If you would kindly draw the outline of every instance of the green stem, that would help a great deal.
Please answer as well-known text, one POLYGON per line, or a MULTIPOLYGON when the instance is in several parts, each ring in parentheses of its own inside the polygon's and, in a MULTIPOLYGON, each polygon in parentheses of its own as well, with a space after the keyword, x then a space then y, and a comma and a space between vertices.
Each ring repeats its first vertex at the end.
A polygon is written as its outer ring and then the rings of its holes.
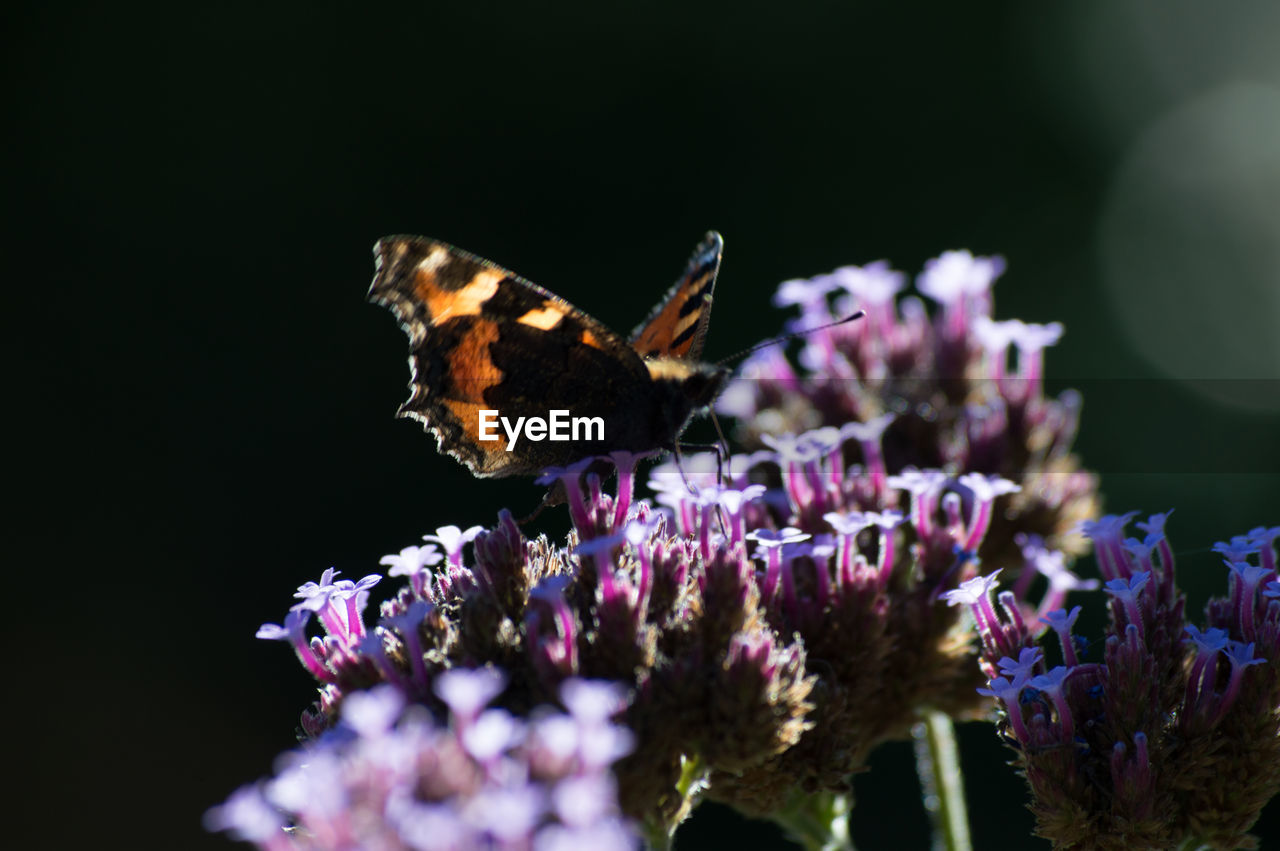
POLYGON ((937 851, 971 851, 972 847, 968 826, 962 775, 959 762, 954 726, 946 714, 935 711, 926 711, 922 722, 913 727, 917 770, 924 796, 925 809, 929 814, 933 829, 933 848, 937 851))
POLYGON ((661 818, 648 817, 641 824, 641 830, 644 840, 644 847, 649 851, 669 851, 672 845, 673 833, 669 832, 661 818))
POLYGON ((809 851, 855 851, 848 829, 848 819, 851 808, 851 802, 848 796, 827 792, 821 792, 809 794, 794 792, 781 812, 774 815, 773 820, 785 829, 789 836, 809 851))
POLYGON ((676 828, 692 811, 702 793, 707 787, 708 768, 698 755, 681 757, 681 774, 675 787, 681 803, 671 822, 665 819, 660 815, 652 816, 643 820, 642 829, 646 847, 652 851, 667 851, 671 848, 676 828))

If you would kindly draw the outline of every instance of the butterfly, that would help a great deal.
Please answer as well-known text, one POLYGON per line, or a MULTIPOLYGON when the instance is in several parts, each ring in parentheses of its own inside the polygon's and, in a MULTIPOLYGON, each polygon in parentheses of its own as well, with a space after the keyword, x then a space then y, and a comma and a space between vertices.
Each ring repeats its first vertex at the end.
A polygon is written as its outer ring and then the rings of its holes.
POLYGON ((693 415, 710 407, 730 376, 728 367, 700 363, 723 246, 721 235, 711 231, 695 249, 679 279, 648 317, 626 339, 560 297, 488 261, 447 244, 419 236, 388 236, 375 244, 376 271, 368 299, 391 310, 410 339, 411 394, 397 415, 418 420, 437 440, 439 450, 456 458, 480 478, 535 475, 549 467, 565 467, 581 459, 617 451, 673 450, 693 415))

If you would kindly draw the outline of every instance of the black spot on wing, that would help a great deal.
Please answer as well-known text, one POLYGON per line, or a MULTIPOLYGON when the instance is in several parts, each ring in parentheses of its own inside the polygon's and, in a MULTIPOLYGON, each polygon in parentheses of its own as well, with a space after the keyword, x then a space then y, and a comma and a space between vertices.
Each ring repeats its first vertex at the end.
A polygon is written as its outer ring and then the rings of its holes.
POLYGON ((434 271, 436 284, 441 290, 454 291, 464 288, 473 281, 476 275, 486 270, 486 265, 478 260, 455 249, 450 249, 449 258, 434 271))
POLYGON ((694 323, 688 327, 675 338, 670 344, 670 348, 674 349, 679 347, 692 338, 700 329, 699 323, 694 323))
POLYGON ((691 297, 681 306, 677 314, 679 318, 684 318, 702 307, 703 297, 699 294, 691 297))
POLYGON ((689 298, 682 304, 678 312, 678 318, 684 318, 702 308, 706 300, 713 283, 709 278, 695 293, 691 294, 689 298))
POLYGON ((506 277, 500 282, 494 295, 484 302, 482 310, 487 316, 516 319, 532 310, 543 309, 546 296, 512 277, 506 277))

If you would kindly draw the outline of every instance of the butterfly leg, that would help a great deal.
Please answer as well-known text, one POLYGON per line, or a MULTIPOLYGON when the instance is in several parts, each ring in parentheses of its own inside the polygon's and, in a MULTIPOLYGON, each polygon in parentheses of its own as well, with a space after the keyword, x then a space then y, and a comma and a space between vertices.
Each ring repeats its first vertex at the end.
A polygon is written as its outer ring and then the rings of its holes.
POLYGON ((727 448, 719 443, 681 443, 679 447, 687 450, 708 451, 712 451, 716 453, 717 457, 717 486, 722 487, 725 485, 725 479, 724 470, 728 459, 727 448))
POLYGON ((538 518, 548 505, 545 499, 537 505, 528 515, 515 521, 517 526, 523 528, 538 518))
MULTIPOLYGON (((687 490, 691 493, 696 493, 686 476, 681 463, 682 457, 680 452, 681 448, 705 451, 708 450, 715 451, 717 455, 717 487, 724 488, 724 465, 727 458, 727 448, 719 443, 709 444, 686 443, 682 444, 676 443, 673 448, 678 471, 679 470, 687 490)), ((729 533, 729 527, 723 507, 717 503, 717 518, 720 524, 722 532, 727 539, 729 533)))
POLYGON ((565 490, 563 483, 557 480, 549 489, 539 505, 528 515, 516 521, 517 525, 522 527, 534 521, 546 508, 556 506, 566 501, 565 490))
POLYGON ((719 456, 720 465, 718 468, 718 478, 721 486, 723 486, 724 475, 723 477, 724 466, 728 464, 730 456, 730 450, 724 433, 714 410, 710 410, 710 417, 715 429, 718 438, 719 456))
MULTIPOLYGON (((675 464, 687 492, 693 495, 697 493, 690 482, 685 472, 683 464, 683 457, 681 451, 681 445, 677 443, 672 445, 671 449, 674 458, 675 464)), ((685 444, 691 448, 695 448, 696 445, 685 444)))

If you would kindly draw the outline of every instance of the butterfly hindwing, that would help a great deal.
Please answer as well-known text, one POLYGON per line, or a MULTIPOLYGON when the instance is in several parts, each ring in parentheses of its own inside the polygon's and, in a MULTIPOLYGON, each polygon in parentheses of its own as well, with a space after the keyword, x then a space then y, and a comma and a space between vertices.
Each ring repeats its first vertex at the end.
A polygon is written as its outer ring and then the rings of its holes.
POLYGON ((719 233, 709 232, 693 253, 681 277, 647 319, 631 334, 630 345, 642 357, 669 357, 695 361, 700 357, 709 321, 713 291, 723 251, 723 241, 719 233))
POLYGON ((619 419, 626 397, 649 385, 649 375, 639 355, 611 330, 564 300, 498 266, 444 243, 413 236, 392 236, 376 244, 377 269, 369 299, 392 310, 410 339, 411 396, 399 413, 418 420, 436 434, 439 448, 462 461, 479 477, 533 474, 547 466, 567 463, 583 448, 566 443, 519 443, 506 452, 505 441, 480 441, 479 411, 494 409, 513 422, 520 417, 547 416, 549 410, 564 409, 582 417, 609 415, 614 434, 626 429, 619 419))

